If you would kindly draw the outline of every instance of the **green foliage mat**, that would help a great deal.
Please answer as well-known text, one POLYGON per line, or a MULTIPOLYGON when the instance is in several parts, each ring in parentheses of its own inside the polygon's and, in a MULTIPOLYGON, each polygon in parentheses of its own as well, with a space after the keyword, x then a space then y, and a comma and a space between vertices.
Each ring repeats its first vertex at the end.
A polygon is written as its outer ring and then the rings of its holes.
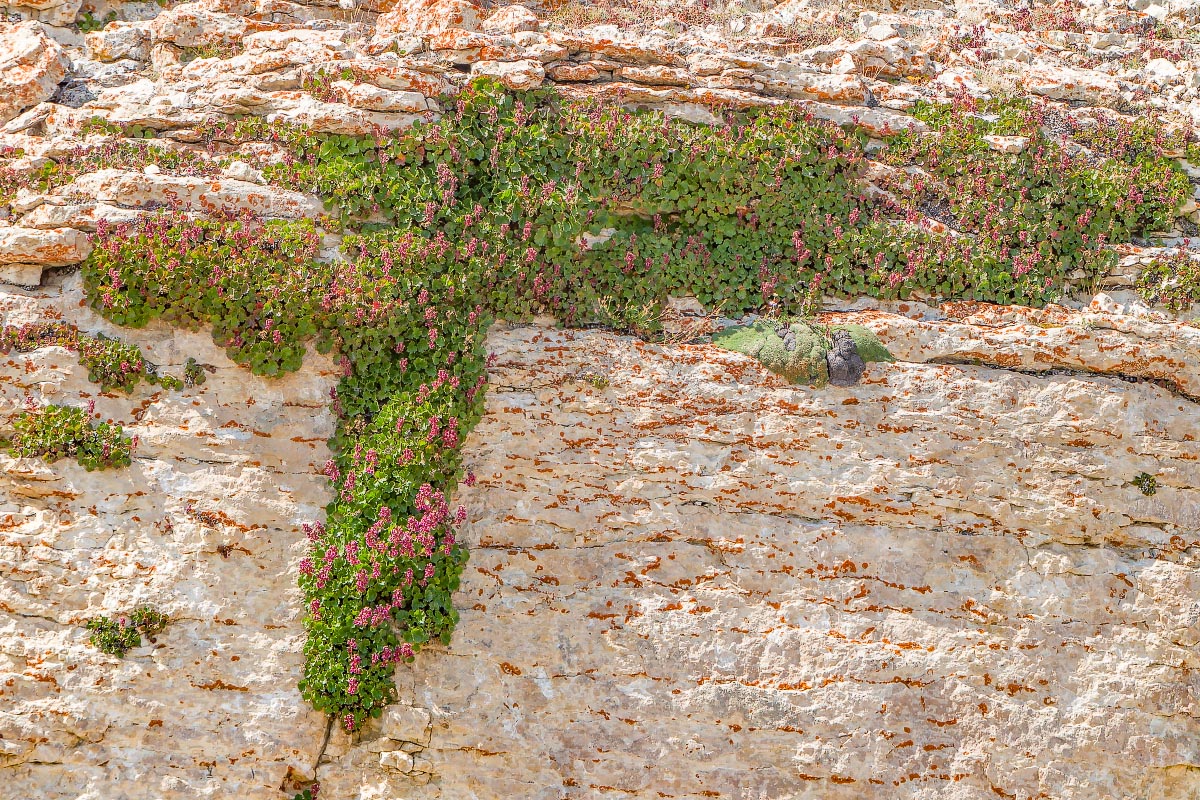
MULTIPOLYGON (((468 554, 455 536, 465 514, 447 503, 462 475, 460 443, 481 415, 486 374, 484 334, 494 316, 517 320, 548 312, 570 325, 597 321, 646 329, 668 295, 690 295, 729 316, 768 307, 785 316, 804 312, 821 293, 904 298, 917 291, 948 298, 1039 304, 1055 298, 1075 271, 1095 279, 1112 259, 1104 246, 1169 220, 1187 187, 1169 160, 1127 150, 1099 160, 1073 155, 1043 134, 1034 110, 1014 104, 993 124, 976 107, 926 114, 941 138, 893 137, 887 155, 898 166, 916 166, 931 179, 893 186, 890 198, 869 200, 863 190, 865 132, 820 123, 792 107, 727 115, 725 124, 707 127, 606 105, 565 103, 549 90, 514 94, 484 79, 444 102, 450 111, 441 121, 378 137, 334 136, 250 119, 205 127, 211 147, 269 139, 286 153, 264 173, 275 185, 315 192, 325 198, 330 216, 322 225, 344 228, 343 260, 319 260, 322 231, 309 221, 199 220, 171 211, 112 226, 101 224, 82 274, 92 307, 115 322, 136 327, 158 318, 183 326, 208 325, 232 359, 268 377, 299 368, 308 342, 339 359, 344 375, 331 399, 338 426, 327 471, 336 493, 324 524, 310 525, 311 552, 301 568, 308 636, 302 693, 351 731, 394 698, 393 670, 427 642, 448 639, 458 617, 451 600, 468 554), (990 153, 982 136, 1000 130, 1029 134, 1036 144, 1016 157, 990 153), (920 224, 923 211, 945 208, 976 235, 962 238, 920 224)), ((781 335, 766 324, 717 337, 720 343, 752 354, 794 381, 825 382, 824 333, 796 320, 781 335)), ((865 330, 849 326, 864 361, 891 358, 865 330)), ((49 179, 66 181, 71 165, 57 165, 49 179)))

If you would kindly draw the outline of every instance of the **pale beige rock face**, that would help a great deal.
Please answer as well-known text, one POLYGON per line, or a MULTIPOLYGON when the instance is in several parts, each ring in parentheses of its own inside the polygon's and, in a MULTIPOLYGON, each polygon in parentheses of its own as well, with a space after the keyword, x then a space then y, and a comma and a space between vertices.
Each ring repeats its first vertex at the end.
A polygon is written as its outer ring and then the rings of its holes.
POLYGON ((469 0, 402 0, 391 10, 379 18, 377 29, 379 35, 414 34, 432 34, 454 29, 470 31, 477 30, 480 25, 479 7, 469 0))
POLYGON ((0 23, 0 124, 16 117, 24 110, 50 97, 58 83, 65 75, 68 61, 61 46, 48 36, 43 26, 36 22, 22 22, 15 25, 0 23))
MULTIPOLYGON (((319 777, 329 798, 539 797, 982 798, 1006 795, 1066 798, 1198 798, 1196 683, 1200 426, 1193 402, 1154 383, 1117 380, 1198 361, 1200 342, 1186 327, 1131 316, 1103 297, 1083 313, 950 306, 940 322, 920 307, 829 316, 874 327, 902 361, 870 366, 864 384, 847 389, 788 387, 745 357, 704 345, 660 347, 605 333, 526 328, 493 331, 494 367, 487 414, 464 451, 479 483, 459 493, 469 510, 472 554, 457 601, 463 617, 450 648, 432 648, 397 673, 401 701, 353 739, 335 732, 317 769, 326 725, 297 695, 303 636, 294 567, 305 549, 298 525, 321 514, 332 365, 318 357, 284 382, 259 380, 230 364, 202 333, 114 330, 81 307, 77 276, 63 287, 4 294, 0 306, 9 324, 61 316, 138 343, 165 372, 178 374, 188 354, 217 367, 202 387, 172 393, 144 386, 131 397, 100 394, 66 350, 50 349, 0 360, 0 400, 5 418, 25 401, 87 402, 141 438, 130 470, 87 474, 73 464, 7 458, 0 490, 0 674, 5 785, 22 797, 279 798, 285 779, 319 777), (176 618, 157 641, 118 661, 89 647, 82 621, 146 603, 176 618), (972 359, 1046 374, 916 361, 972 359), (1157 475, 1159 492, 1147 498, 1130 481, 1141 471, 1157 475)), ((1182 367, 1173 378, 1185 390, 1193 379, 1182 367)))
MULTIPOLYGON (((873 364, 859 387, 815 390, 785 386, 747 358, 705 346, 657 347, 602 333, 526 328, 492 334, 497 355, 486 417, 467 442, 467 462, 480 481, 461 496, 470 510, 472 554, 458 604, 463 616, 451 647, 398 671, 403 705, 354 745, 335 735, 320 775, 332 797, 557 797, 954 798, 1184 798, 1200 796, 1197 763, 1196 548, 1200 523, 1200 418, 1194 404, 1155 386, 1086 375, 1034 376, 976 366, 873 364), (1144 497, 1129 481, 1142 470, 1158 475, 1158 494, 1144 497), (608 378, 606 389, 588 384, 588 373, 608 378)), ((890 318, 885 330, 907 343, 946 339, 945 325, 890 318)), ((995 332, 993 357, 1009 349, 995 332)), ((1180 353, 1196 359, 1195 340, 1180 353)))
MULTIPOLYGON (((815 390, 785 386, 746 358, 704 345, 661 347, 599 332, 497 329, 489 411, 464 452, 480 483, 462 491, 473 553, 456 600, 463 619, 450 648, 432 648, 396 673, 401 700, 353 739, 335 731, 298 696, 304 636, 296 567, 306 548, 300 526, 323 513, 332 364, 312 355, 300 375, 263 381, 232 365, 203 332, 113 329, 82 306, 78 277, 58 277, 36 292, 0 286, 0 322, 62 319, 133 342, 175 376, 190 354, 216 369, 195 389, 102 394, 65 349, 0 355, 0 438, 29 395, 36 402, 87 404, 140 438, 133 467, 104 473, 0 455, 0 797, 60 800, 291 800, 298 781, 321 778, 324 799, 596 798, 1200 800, 1198 539, 1200 535, 1200 331, 1103 295, 1080 311, 902 304, 823 317, 875 329, 900 362, 871 365, 861 386, 815 390), (85 619, 150 604, 175 618, 163 635, 118 661, 88 646, 85 619), (1157 476, 1159 490, 1146 497, 1131 482, 1142 471, 1157 476)), ((1125 56, 1144 49, 1146 15, 1115 1, 1080 14, 1112 17, 1105 32, 1018 31, 1004 21, 1013 4, 974 0, 908 14, 870 13, 831 45, 804 49, 768 38, 838 14, 823 0, 743 5, 746 26, 677 29, 664 6, 661 29, 569 28, 519 9, 457 0, 369 0, 352 4, 226 0, 113 6, 128 21, 85 35, 69 29, 80 0, 19 0, 18 9, 60 26, 0 26, 0 139, 9 176, 26 177, 0 230, 0 283, 37 284, 44 270, 79 262, 99 221, 122 222, 161 205, 302 219, 322 212, 318 198, 263 185, 260 170, 280 149, 248 144, 219 179, 107 168, 52 190, 34 189, 34 173, 79 144, 82 124, 96 116, 201 149, 203 123, 247 116, 304 123, 319 131, 373 135, 434 118, 471 73, 495 75, 513 87, 559 82, 558 92, 720 124, 709 102, 736 109, 796 102, 815 117, 883 133, 927 128, 907 113, 918 100, 1024 89, 1043 98, 1139 106, 1195 119, 1200 104, 1200 59, 1115 69, 1125 56), (78 108, 62 104, 80 80, 97 97, 78 108)), ((1102 286, 1131 287, 1151 250, 1135 247, 1102 286)), ((1198 4, 1137 2, 1184 30, 1198 4)), ((995 136, 992 148, 1015 152, 1022 142, 995 136)), ((873 162, 863 181, 890 174, 873 162)))
POLYGON ((480 61, 473 64, 471 70, 473 75, 485 75, 494 77, 507 87, 518 90, 526 90, 535 88, 541 84, 545 76, 545 72, 541 64, 532 60, 522 60, 513 62, 480 61))
POLYGON ((248 181, 235 179, 176 176, 153 172, 134 172, 106 169, 85 176, 55 192, 51 198, 60 202, 64 199, 79 202, 93 200, 129 208, 148 208, 176 205, 209 214, 233 214, 250 212, 272 218, 300 218, 317 216, 323 208, 319 198, 299 192, 264 187, 248 181))
POLYGON ((82 261, 92 250, 85 234, 71 228, 40 229, 19 227, 0 227, 0 264, 25 263, 42 265, 47 267, 68 265, 82 261))
POLYGON ((36 401, 82 406, 91 399, 100 418, 116 419, 140 439, 129 469, 87 473, 75 463, 0 457, 0 765, 0 796, 8 798, 277 798, 286 775, 310 776, 326 729, 324 719, 301 701, 296 684, 302 660, 301 602, 294 570, 306 547, 300 524, 320 517, 327 495, 323 467, 333 423, 325 410, 335 375, 327 360, 313 356, 302 373, 277 382, 260 379, 231 363, 205 333, 179 333, 157 325, 142 331, 116 330, 81 307, 77 275, 60 288, 44 288, 35 294, 0 289, 0 319, 11 324, 65 317, 85 328, 137 342, 162 371, 179 376, 188 355, 215 367, 202 386, 173 392, 143 385, 131 395, 101 394, 72 355, 60 347, 0 356, 0 436, 12 433, 8 421, 29 395, 36 401), (154 606, 174 620, 155 642, 133 650, 122 660, 101 653, 87 643, 86 618, 132 610, 143 603, 154 606))

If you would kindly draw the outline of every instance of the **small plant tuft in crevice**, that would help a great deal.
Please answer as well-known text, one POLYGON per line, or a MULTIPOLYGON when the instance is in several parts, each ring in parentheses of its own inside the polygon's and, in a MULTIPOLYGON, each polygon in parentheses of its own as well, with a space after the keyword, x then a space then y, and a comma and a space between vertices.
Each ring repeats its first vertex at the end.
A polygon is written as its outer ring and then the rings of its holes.
POLYGON ((156 635, 162 631, 170 621, 169 617, 147 606, 142 606, 130 613, 113 617, 98 617, 87 620, 86 628, 93 633, 89 638, 89 643, 106 654, 122 658, 126 655, 128 651, 141 645, 143 637, 153 643, 156 635))
POLYGON ((124 435, 122 427, 105 422, 94 423, 87 412, 77 407, 53 405, 22 411, 14 422, 15 434, 9 445, 10 454, 16 457, 38 457, 50 463, 66 458, 73 458, 88 471, 129 466, 131 462, 132 440, 124 435))
POLYGON ((27 353, 44 347, 61 346, 76 353, 80 364, 88 370, 89 380, 100 385, 104 391, 118 390, 129 393, 142 381, 160 385, 168 389, 177 389, 183 384, 179 379, 166 375, 158 376, 156 368, 145 359, 137 346, 100 334, 94 336, 79 332, 74 326, 59 322, 45 322, 0 328, 0 353, 16 352, 27 353))

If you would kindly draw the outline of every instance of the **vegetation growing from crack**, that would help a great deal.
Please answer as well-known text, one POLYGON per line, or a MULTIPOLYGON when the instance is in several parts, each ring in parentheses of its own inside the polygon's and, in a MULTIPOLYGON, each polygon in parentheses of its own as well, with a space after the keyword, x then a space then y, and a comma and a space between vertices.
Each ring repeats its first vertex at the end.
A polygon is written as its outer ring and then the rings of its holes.
POLYGON ((0 168, 0 206, 11 203, 20 189, 46 192, 69 185, 82 176, 104 169, 118 169, 138 171, 149 165, 155 165, 165 172, 181 175, 204 177, 218 177, 226 165, 223 160, 207 158, 197 153, 161 142, 144 139, 115 138, 114 134, 125 136, 134 131, 101 122, 92 125, 88 130, 105 134, 107 138, 87 141, 56 159, 41 159, 39 165, 30 172, 16 170, 9 167, 0 168))
POLYGON ((23 353, 49 346, 62 346, 77 354, 79 363, 87 369, 89 380, 100 385, 105 392, 115 389, 129 393, 143 380, 170 389, 179 388, 183 382, 172 376, 158 374, 156 368, 145 359, 137 346, 101 334, 94 336, 79 332, 75 326, 57 322, 45 322, 0 328, 0 353, 16 352, 23 353))
POLYGON ((132 440, 124 435, 121 426, 106 422, 93 422, 89 412, 77 407, 56 405, 33 406, 21 412, 13 423, 15 433, 9 444, 9 452, 16 457, 37 457, 51 463, 63 458, 73 458, 88 471, 128 466, 131 462, 132 440))
POLYGON ((1163 253, 1143 268, 1137 284, 1139 292, 1147 302, 1164 306, 1175 313, 1184 313, 1200 300, 1200 260, 1194 259, 1186 241, 1184 247, 1163 253))
POLYGON ((1168 230, 1192 188, 1176 161, 1163 155, 1164 141, 1139 128, 1123 136, 1095 136, 1094 129, 1071 118, 1053 117, 1046 107, 1013 98, 986 103, 962 95, 951 106, 919 104, 913 114, 938 131, 935 137, 904 133, 893 138, 884 159, 892 165, 908 168, 889 182, 897 199, 887 204, 916 223, 923 211, 944 210, 941 220, 968 237, 929 236, 917 244, 918 265, 929 260, 953 265, 933 293, 1038 305, 1052 299, 1066 284, 1092 285, 1116 260, 1108 246, 1148 231, 1168 230), (984 136, 1025 136, 1027 143, 1019 152, 1003 153, 992 150, 984 136), (1105 145, 1097 150, 1082 150, 1076 140, 1105 145))
MULTIPOLYGON (((950 183, 957 168, 982 183, 961 185, 953 208, 973 216, 975 237, 939 233, 917 224, 923 189, 876 203, 861 191, 866 134, 817 122, 791 107, 728 116, 725 125, 705 127, 605 105, 565 103, 548 91, 511 94, 485 79, 444 103, 451 111, 439 122, 377 137, 327 135, 251 120, 208 127, 209 143, 268 139, 286 149, 286 159, 265 171, 274 184, 318 193, 327 200, 331 225, 345 228, 341 259, 318 259, 321 232, 313 223, 231 219, 201 220, 173 211, 98 229, 95 248, 82 270, 91 305, 114 322, 137 327, 157 318, 185 326, 208 324, 231 358, 263 376, 297 370, 309 342, 338 359, 343 375, 330 400, 338 422, 326 471, 336 491, 324 524, 307 526, 312 548, 299 577, 308 602, 303 696, 352 731, 394 699, 393 668, 433 640, 447 641, 458 617, 451 600, 468 554, 454 534, 465 513, 448 502, 462 474, 460 443, 481 415, 486 374, 484 335, 491 318, 552 314, 570 325, 597 321, 650 333, 667 296, 688 294, 731 315, 760 310, 783 316, 803 313, 817 293, 903 298, 917 291, 945 297, 1038 304, 1054 298, 1075 270, 1097 275, 1108 259, 1103 245, 1158 223, 1174 202, 1174 174, 1154 160, 1149 168, 1083 163, 1045 141, 1026 159, 985 157, 977 123, 947 121, 937 148, 909 136, 892 139, 897 163, 919 162, 950 183), (1028 180, 1007 179, 1002 169, 1033 170, 1028 180)), ((804 364, 783 367, 818 381, 821 366, 808 363, 822 336, 802 320, 789 325, 793 339, 809 342, 804 364)))
POLYGON ((87 620, 86 628, 92 632, 88 642, 106 654, 122 658, 132 649, 140 646, 143 637, 154 643, 154 636, 163 631, 170 620, 169 617, 147 606, 136 608, 133 612, 115 617, 98 617, 87 620))

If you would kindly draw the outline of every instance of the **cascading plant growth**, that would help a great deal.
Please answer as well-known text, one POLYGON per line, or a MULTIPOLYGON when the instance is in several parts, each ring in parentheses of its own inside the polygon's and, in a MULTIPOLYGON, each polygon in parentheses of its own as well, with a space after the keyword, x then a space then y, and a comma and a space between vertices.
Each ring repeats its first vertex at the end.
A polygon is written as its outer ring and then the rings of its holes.
POLYGON ((377 137, 314 135, 302 129, 248 122, 209 127, 210 146, 266 137, 286 148, 285 160, 264 170, 275 185, 318 192, 345 233, 340 261, 318 259, 321 231, 311 222, 262 221, 253 218, 197 220, 175 211, 101 228, 83 273, 91 305, 114 322, 137 326, 159 318, 184 326, 207 324, 231 358, 265 376, 299 369, 308 342, 337 358, 344 373, 330 400, 338 422, 326 471, 336 492, 325 521, 307 527, 311 547, 299 578, 307 600, 307 660, 300 688, 307 699, 352 731, 394 699, 393 669, 433 639, 448 640, 458 617, 451 601, 468 554, 455 534, 466 513, 448 501, 463 475, 460 444, 481 415, 486 376, 485 332, 492 318, 553 314, 568 324, 643 325, 670 294, 690 294, 730 315, 760 309, 783 315, 803 312, 816 292, 902 298, 917 290, 949 298, 1042 303, 1056 295, 1074 270, 1102 270, 1106 244, 1157 222, 1175 200, 1170 174, 1147 170, 1087 166, 1040 139, 1028 179, 1004 181, 978 149, 986 126, 950 130, 937 150, 903 136, 893 142, 896 163, 924 163, 932 174, 957 158, 975 182, 950 198, 955 213, 976 215, 979 236, 954 237, 912 225, 927 187, 874 202, 861 191, 865 134, 820 123, 789 107, 728 116, 726 125, 706 127, 607 105, 564 103, 550 91, 511 93, 484 79, 444 102, 451 111, 439 122, 377 137), (1077 182, 1063 181, 1053 172, 1066 165, 1077 182), (1133 192, 1145 201, 1140 209, 1126 207, 1133 192))

